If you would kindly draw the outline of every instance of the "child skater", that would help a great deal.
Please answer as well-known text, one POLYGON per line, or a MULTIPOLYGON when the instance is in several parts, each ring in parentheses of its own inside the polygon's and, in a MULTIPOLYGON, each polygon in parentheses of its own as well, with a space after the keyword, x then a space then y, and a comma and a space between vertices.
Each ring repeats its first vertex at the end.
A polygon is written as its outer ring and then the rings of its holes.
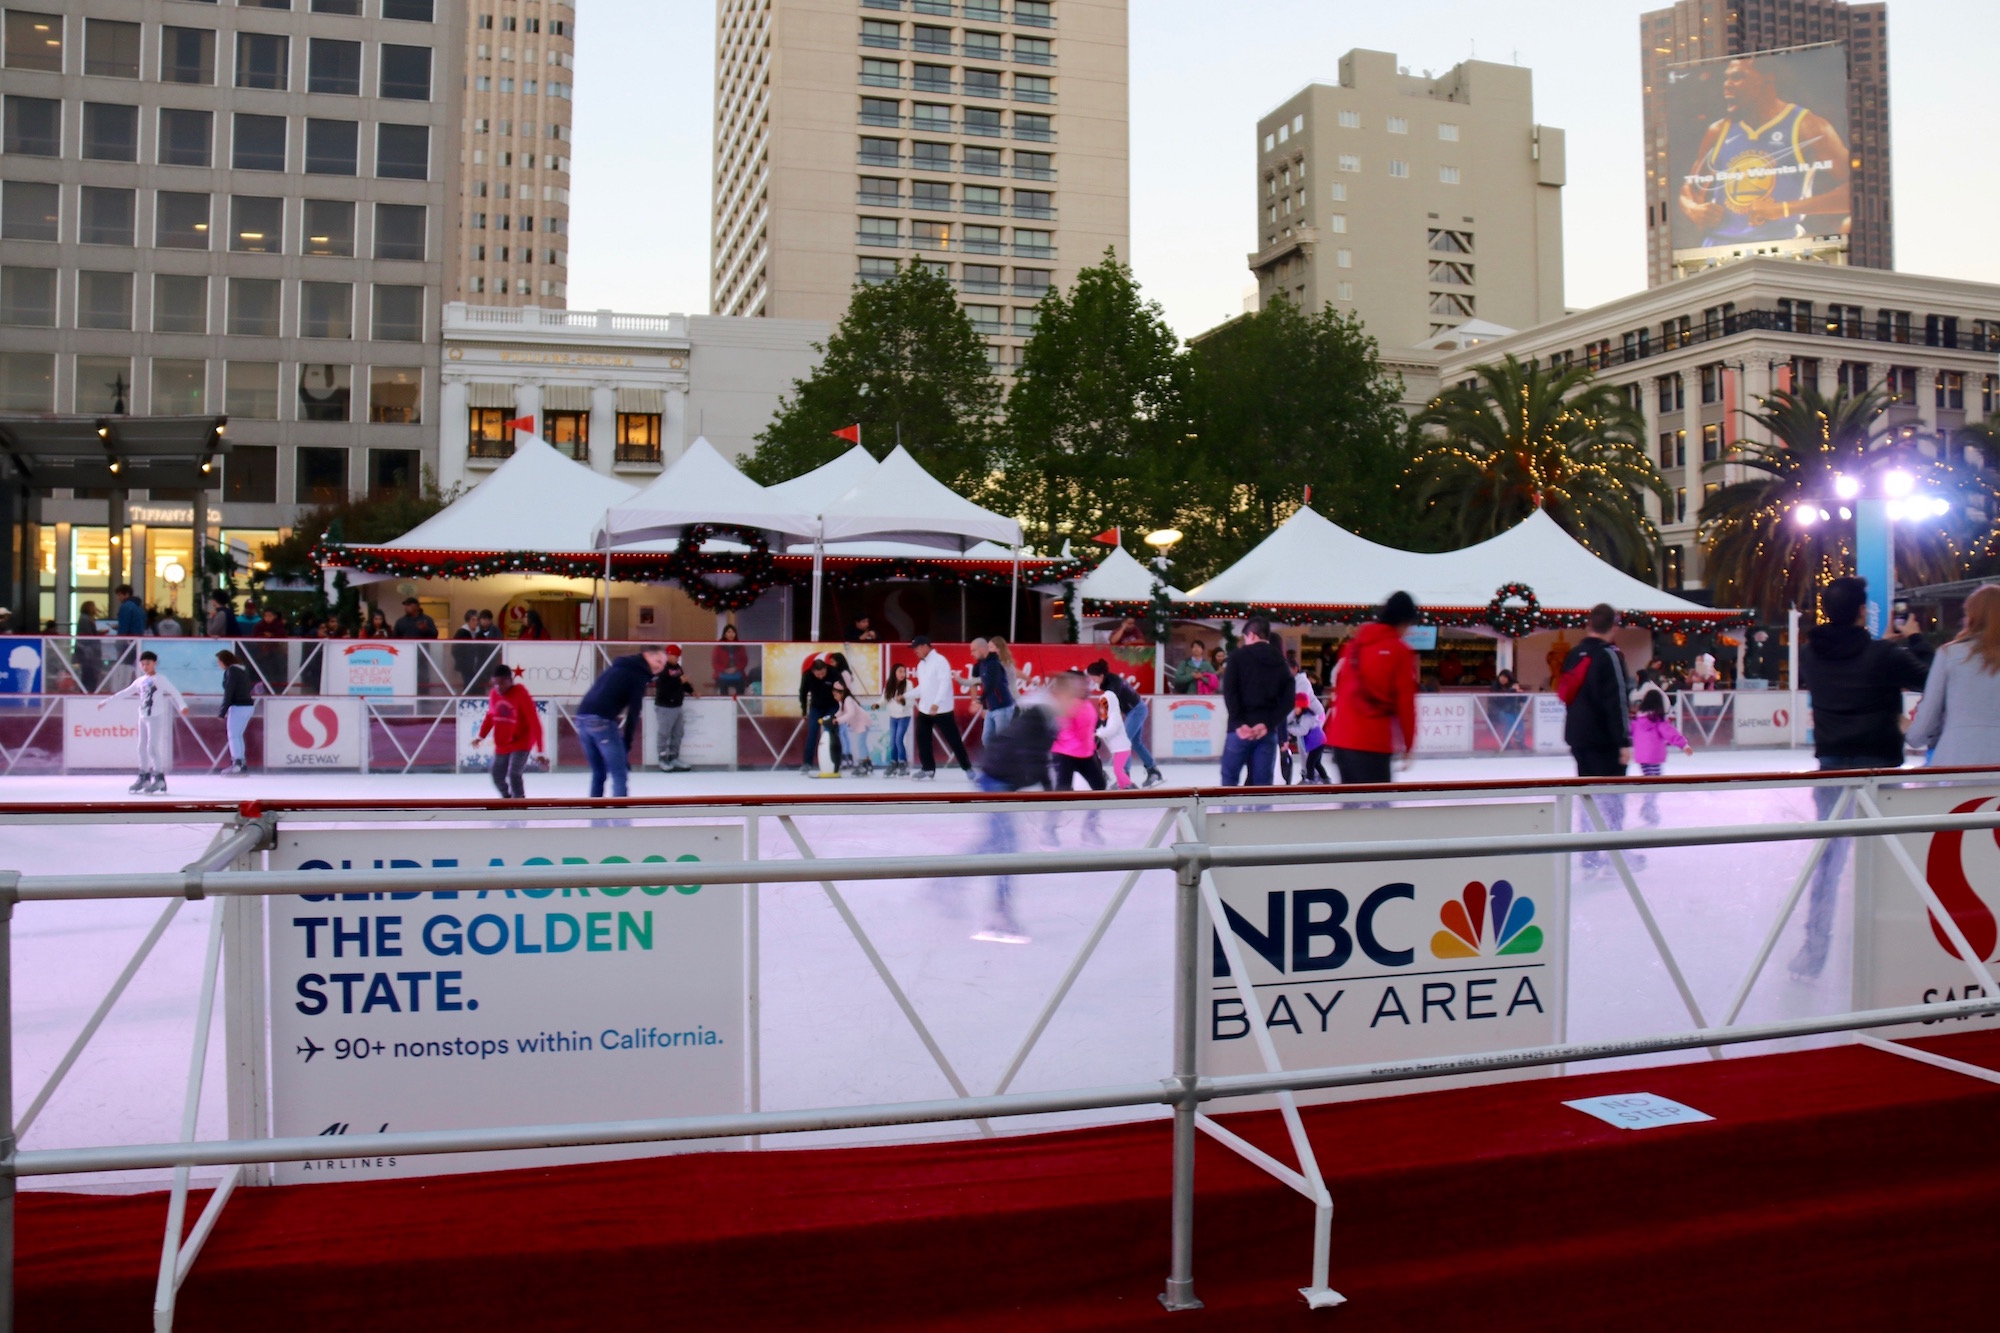
POLYGON ((140 653, 139 675, 126 687, 97 704, 101 712, 113 698, 136 697, 139 705, 138 740, 140 774, 128 790, 135 794, 166 794, 167 774, 172 765, 174 723, 176 714, 186 716, 189 710, 181 693, 167 678, 158 674, 156 654, 150 650, 140 653))
POLYGON ((1096 735, 1108 749, 1112 761, 1113 785, 1120 790, 1132 789, 1133 785, 1128 769, 1132 753, 1132 742, 1125 728, 1123 711, 1116 693, 1108 689, 1097 697, 1096 705, 1101 721, 1096 735))
POLYGON ((843 735, 842 748, 851 756, 852 772, 855 776, 868 776, 874 772, 869 747, 868 734, 873 722, 868 710, 849 690, 848 685, 836 683, 833 688, 837 709, 834 720, 843 735))
MULTIPOLYGON (((1693 750, 1685 737, 1666 719, 1664 694, 1657 690, 1649 690, 1641 695, 1638 711, 1631 726, 1633 757, 1646 777, 1657 777, 1663 773, 1667 749, 1671 744, 1690 756, 1693 750)), ((1641 817, 1649 827, 1658 827, 1659 819, 1655 793, 1649 790, 1642 801, 1641 817)))

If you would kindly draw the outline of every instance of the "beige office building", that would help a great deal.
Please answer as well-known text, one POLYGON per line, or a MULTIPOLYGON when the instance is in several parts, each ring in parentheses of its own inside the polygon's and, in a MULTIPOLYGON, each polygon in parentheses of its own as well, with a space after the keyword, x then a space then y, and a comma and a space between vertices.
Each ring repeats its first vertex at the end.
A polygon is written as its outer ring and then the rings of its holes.
POLYGON ((1533 119, 1531 71, 1514 66, 1468 60, 1439 76, 1413 76, 1388 53, 1354 49, 1341 58, 1338 85, 1310 84, 1258 121, 1257 252, 1249 256, 1261 303, 1282 295, 1313 312, 1326 305, 1359 315, 1383 349, 1407 348, 1474 320, 1507 328, 1528 328, 1563 315, 1561 190, 1565 171, 1564 132, 1533 119))
POLYGON ((1127 6, 1122 0, 723 0, 718 9, 712 308, 715 313, 838 321, 856 283, 883 279, 905 261, 929 263, 955 282, 976 325, 991 337, 995 364, 1009 365, 1033 323, 1033 307, 1050 286, 1066 286, 1108 248, 1129 261, 1127 6))
POLYGON ((490 305, 530 305, 556 310, 566 306, 576 10, 572 0, 467 0, 460 223, 463 235, 450 299, 490 305))

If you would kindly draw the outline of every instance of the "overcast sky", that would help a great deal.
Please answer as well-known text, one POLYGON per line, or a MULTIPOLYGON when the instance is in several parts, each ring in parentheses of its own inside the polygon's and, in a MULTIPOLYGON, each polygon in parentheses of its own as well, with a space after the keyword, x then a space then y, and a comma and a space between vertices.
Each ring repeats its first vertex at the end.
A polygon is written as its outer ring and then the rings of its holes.
MULTIPOLYGON (((1573 307, 1593 305, 1644 286, 1637 19, 1648 0, 1245 0, 1232 7, 1191 0, 1131 0, 1132 259, 1141 283, 1184 337, 1238 313, 1251 282, 1243 258, 1255 247, 1254 126, 1256 119, 1307 82, 1336 80, 1339 56, 1353 46, 1391 51, 1411 70, 1441 70, 1470 55, 1533 69, 1537 120, 1567 130, 1568 178, 1565 194, 1566 300, 1573 307)), ((707 311, 714 0, 580 0, 569 305, 657 313, 707 311)), ((1991 91, 1994 54, 2000 50, 2000 4, 1992 0, 1890 0, 1889 33, 1897 264, 1904 271, 2000 282, 2000 175, 1993 166, 2000 137, 2000 99, 1991 91)))

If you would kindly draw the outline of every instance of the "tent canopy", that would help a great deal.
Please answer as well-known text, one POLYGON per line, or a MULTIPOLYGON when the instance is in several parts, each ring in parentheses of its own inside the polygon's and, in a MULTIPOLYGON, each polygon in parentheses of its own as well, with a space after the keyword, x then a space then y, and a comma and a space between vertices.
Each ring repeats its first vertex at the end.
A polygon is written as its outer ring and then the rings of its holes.
POLYGON ((828 542, 874 538, 964 553, 983 539, 1013 548, 1022 542, 1019 522, 980 507, 949 489, 927 473, 903 447, 899 446, 870 473, 820 512, 823 539, 828 542))
MULTIPOLYGON (((1148 601, 1153 597, 1154 573, 1122 547, 1115 547, 1097 566, 1094 570, 1076 584, 1077 596, 1085 601, 1116 602, 1128 603, 1148 601)), ((1186 595, 1170 586, 1168 592, 1170 597, 1178 599, 1186 595)))
MULTIPOLYGON (((1232 566, 1185 594, 1189 600, 1238 603, 1302 605, 1374 605, 1409 583, 1414 572, 1413 562, 1427 557, 1373 543, 1329 521, 1309 507, 1303 507, 1232 566)), ((1491 599, 1490 588, 1481 601, 1491 599)))
POLYGON ((1545 609, 1582 612, 1603 601, 1622 611, 1662 613, 1709 614, 1711 609, 1651 586, 1602 560, 1560 527, 1544 510, 1536 509, 1526 520, 1500 535, 1459 551, 1422 556, 1431 581, 1423 590, 1409 589, 1422 605, 1480 606, 1490 603, 1498 587, 1507 582, 1527 583, 1545 609))
POLYGON ((740 472, 703 437, 691 443, 682 455, 639 493, 608 507, 595 534, 599 548, 607 538, 613 546, 628 546, 637 542, 680 538, 688 528, 700 524, 730 525, 802 536, 811 536, 817 525, 809 509, 785 503, 740 472))
POLYGON ((857 444, 833 460, 800 476, 766 487, 767 493, 777 502, 813 515, 818 515, 875 471, 881 465, 866 449, 857 444))
POLYGON ((489 476, 442 511, 404 535, 382 544, 385 548, 430 551, 529 551, 579 554, 594 549, 594 535, 607 509, 636 495, 636 488, 568 458, 540 439, 520 433, 514 453, 489 476))

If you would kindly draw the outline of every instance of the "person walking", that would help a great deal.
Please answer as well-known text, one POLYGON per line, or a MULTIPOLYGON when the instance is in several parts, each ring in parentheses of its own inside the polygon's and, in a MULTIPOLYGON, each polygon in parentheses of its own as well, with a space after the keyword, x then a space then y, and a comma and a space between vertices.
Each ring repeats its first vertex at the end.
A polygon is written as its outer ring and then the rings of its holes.
POLYGON ((472 645, 477 636, 478 614, 476 610, 468 609, 460 626, 452 636, 454 642, 451 653, 454 670, 459 677, 462 693, 472 694, 479 669, 480 650, 472 645))
POLYGON ((983 734, 989 740, 1007 725, 1016 707, 1014 686, 1015 666, 1008 643, 1004 638, 996 636, 991 639, 981 638, 972 641, 973 674, 979 705, 984 712, 983 734))
POLYGON ((666 644, 663 649, 665 660, 655 679, 653 707, 656 729, 658 767, 664 772, 680 773, 692 771, 691 767, 681 761, 680 754, 685 735, 684 700, 695 693, 682 664, 682 648, 677 644, 666 644))
POLYGON ((1378 785, 1392 782, 1392 757, 1399 751, 1407 756, 1413 749, 1416 736, 1416 696, 1419 673, 1418 657, 1404 639, 1406 629, 1420 620, 1419 608, 1408 592, 1398 591, 1385 600, 1372 621, 1360 627, 1342 647, 1336 672, 1333 710, 1325 729, 1342 785, 1378 785))
POLYGON ((816 654, 808 664, 801 680, 799 702, 805 721, 800 771, 808 777, 818 774, 818 754, 823 733, 830 742, 832 769, 837 776, 843 758, 837 721, 838 703, 833 692, 834 680, 827 657, 816 654))
POLYGON ((954 713, 953 671, 945 658, 933 648, 929 637, 920 635, 912 639, 911 645, 918 658, 914 704, 915 716, 915 746, 921 769, 915 776, 920 779, 935 779, 936 770, 933 736, 940 734, 944 737, 953 758, 969 778, 973 771, 954 713))
POLYGON ((490 674, 486 715, 476 739, 483 742, 491 734, 495 752, 490 772, 491 780, 502 799, 525 800, 523 777, 532 755, 544 749, 544 735, 537 707, 527 687, 519 682, 513 667, 497 664, 490 674))
POLYGON ((216 638, 233 638, 235 634, 235 617, 230 596, 227 592, 217 591, 211 595, 212 610, 206 622, 206 635, 216 638))
POLYGON ((1085 668, 1094 688, 1114 696, 1121 711, 1121 724, 1127 740, 1131 758, 1135 759, 1145 768, 1147 775, 1143 785, 1148 788, 1158 785, 1165 780, 1144 740, 1144 731, 1149 718, 1149 704, 1122 675, 1112 670, 1106 659, 1099 659, 1085 668))
POLYGON ((130 684, 99 702, 97 710, 102 711, 113 699, 135 697, 139 705, 138 737, 139 775, 127 791, 136 794, 166 794, 167 776, 172 767, 175 717, 186 717, 189 711, 182 693, 165 677, 158 674, 157 655, 148 649, 138 656, 139 673, 130 684))
MULTIPOLYGON (((982 793, 1001 793, 1048 787, 1051 779, 1052 750, 1060 722, 1058 697, 1052 691, 1021 702, 1008 726, 988 734, 974 774, 974 783, 982 793)), ((993 912, 989 924, 972 936, 977 941, 1013 944, 1030 943, 1011 906, 1013 879, 1005 873, 995 876, 993 912)), ((1011 854, 1017 850, 1016 825, 1020 816, 998 805, 989 810, 987 836, 973 854, 1011 854)))
POLYGON ((2000 585, 1988 585, 1973 590, 1964 603, 1962 631, 1934 655, 1923 690, 1923 697, 1906 738, 1910 748, 1931 750, 1927 763, 1942 766, 2000 766, 2000 585))
POLYGON ((115 634, 120 637, 145 637, 147 627, 145 608, 136 598, 131 584, 120 584, 113 590, 116 599, 114 615, 115 634))
POLYGON ((608 781, 611 796, 619 799, 628 795, 629 751, 639 727, 652 679, 667 663, 663 647, 648 646, 639 653, 616 658, 596 679, 577 706, 574 724, 591 770, 591 798, 603 797, 608 781))
POLYGON ((1285 730, 1294 696, 1293 677, 1278 646, 1269 641, 1270 626, 1267 618, 1253 615, 1244 622, 1241 647, 1228 655, 1223 672, 1223 694, 1227 717, 1220 779, 1224 786, 1248 785, 1269 786, 1274 781, 1277 749, 1285 730))
MULTIPOLYGON (((1846 576, 1834 579, 1821 594, 1820 605, 1824 622, 1807 633, 1800 660, 1801 682, 1810 695, 1816 759, 1821 772, 1900 768, 1905 760, 1902 692, 1925 688, 1934 657, 1912 617, 1887 637, 1877 640, 1866 628, 1868 585, 1863 578, 1846 576)), ((1802 947, 1791 961, 1790 971, 1796 979, 1811 980, 1821 973, 1830 947, 1837 891, 1851 839, 1830 840, 1815 871, 1802 947)), ((1815 806, 1819 819, 1829 819, 1842 794, 1837 786, 1814 787, 1815 806)))
POLYGON ((224 649, 217 652, 214 657, 223 668, 220 714, 225 720, 232 763, 228 773, 236 777, 248 774, 246 732, 255 710, 254 685, 250 671, 234 651, 224 649))
POLYGON ((912 714, 912 685, 907 664, 897 663, 891 666, 889 680, 885 683, 882 699, 882 707, 889 724, 887 757, 889 762, 886 777, 906 776, 909 771, 908 739, 912 714))
MULTIPOLYGON (((1618 778, 1626 776, 1632 755, 1632 736, 1628 706, 1630 688, 1624 656, 1611 640, 1620 620, 1616 609, 1602 602, 1588 612, 1585 637, 1565 657, 1556 690, 1566 707, 1565 736, 1580 778, 1618 778)), ((1602 797, 1598 802, 1608 828, 1621 831, 1624 825, 1624 796, 1615 794, 1602 797)), ((1584 852, 1582 862, 1586 877, 1598 877, 1607 872, 1611 860, 1603 851, 1584 852)))

